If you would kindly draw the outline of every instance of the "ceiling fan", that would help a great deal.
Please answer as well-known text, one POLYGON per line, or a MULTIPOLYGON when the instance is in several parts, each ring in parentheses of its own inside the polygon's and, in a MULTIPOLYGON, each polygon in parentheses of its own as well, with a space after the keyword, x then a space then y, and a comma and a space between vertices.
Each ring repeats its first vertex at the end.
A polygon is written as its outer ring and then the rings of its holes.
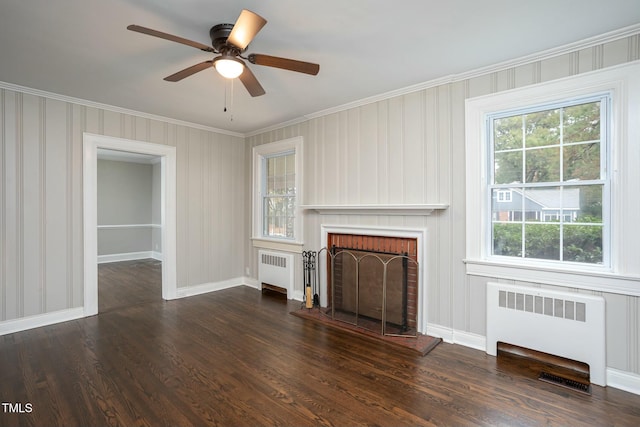
POLYGON ((210 30, 211 46, 148 28, 136 25, 129 25, 127 29, 133 31, 161 38, 196 48, 206 52, 220 54, 212 59, 186 68, 164 78, 165 81, 177 82, 198 72, 213 66, 223 77, 230 78, 238 77, 251 96, 256 97, 266 93, 243 59, 253 64, 277 68, 314 75, 319 73, 319 64, 261 54, 250 53, 246 58, 243 54, 252 40, 267 22, 265 19, 255 13, 245 9, 241 13, 235 24, 220 24, 213 26, 210 30))

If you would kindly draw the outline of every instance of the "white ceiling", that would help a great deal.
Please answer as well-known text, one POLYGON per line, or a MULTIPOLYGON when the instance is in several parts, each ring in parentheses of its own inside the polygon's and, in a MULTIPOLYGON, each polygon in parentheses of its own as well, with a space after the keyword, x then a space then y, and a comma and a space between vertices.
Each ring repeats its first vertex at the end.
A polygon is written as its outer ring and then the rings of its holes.
POLYGON ((244 134, 370 97, 525 56, 640 23, 640 0, 265 0, 0 0, 0 81, 11 84, 244 134), (163 78, 191 65, 211 59, 212 55, 184 45, 126 30, 127 25, 136 24, 210 45, 208 30, 217 23, 234 23, 242 8, 250 9, 269 21, 246 51, 320 63, 320 73, 314 76, 254 65, 250 67, 266 91, 266 96, 251 98, 239 81, 227 83, 211 68, 176 83, 165 82, 163 78), (226 91, 229 111, 223 112, 226 91))

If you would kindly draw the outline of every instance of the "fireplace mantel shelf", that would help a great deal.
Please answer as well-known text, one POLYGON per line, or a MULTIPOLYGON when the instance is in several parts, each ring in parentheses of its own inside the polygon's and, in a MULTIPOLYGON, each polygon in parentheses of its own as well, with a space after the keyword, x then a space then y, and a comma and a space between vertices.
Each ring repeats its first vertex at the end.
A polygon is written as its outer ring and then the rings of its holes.
POLYGON ((442 210, 447 209, 449 205, 445 204, 342 204, 340 205, 305 205, 299 206, 305 210, 314 210, 320 214, 337 215, 416 215, 420 216, 429 215, 435 210, 442 210))

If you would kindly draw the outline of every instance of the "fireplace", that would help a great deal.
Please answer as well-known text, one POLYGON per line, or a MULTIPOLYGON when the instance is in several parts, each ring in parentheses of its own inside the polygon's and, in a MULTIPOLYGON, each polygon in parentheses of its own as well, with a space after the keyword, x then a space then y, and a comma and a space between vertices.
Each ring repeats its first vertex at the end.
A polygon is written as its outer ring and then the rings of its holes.
POLYGON ((415 336, 417 332, 418 294, 418 239, 414 237, 393 236, 331 232, 327 234, 327 284, 326 288, 327 294, 328 312, 334 318, 385 335, 415 336))

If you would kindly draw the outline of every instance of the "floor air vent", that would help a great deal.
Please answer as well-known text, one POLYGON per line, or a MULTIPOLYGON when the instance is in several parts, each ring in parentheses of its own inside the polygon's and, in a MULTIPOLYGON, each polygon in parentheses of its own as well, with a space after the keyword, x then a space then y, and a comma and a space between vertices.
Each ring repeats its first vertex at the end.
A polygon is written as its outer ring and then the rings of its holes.
POLYGON ((538 379, 545 382, 553 384, 572 390, 580 392, 586 394, 591 395, 591 387, 589 384, 585 384, 546 372, 541 372, 538 379))

